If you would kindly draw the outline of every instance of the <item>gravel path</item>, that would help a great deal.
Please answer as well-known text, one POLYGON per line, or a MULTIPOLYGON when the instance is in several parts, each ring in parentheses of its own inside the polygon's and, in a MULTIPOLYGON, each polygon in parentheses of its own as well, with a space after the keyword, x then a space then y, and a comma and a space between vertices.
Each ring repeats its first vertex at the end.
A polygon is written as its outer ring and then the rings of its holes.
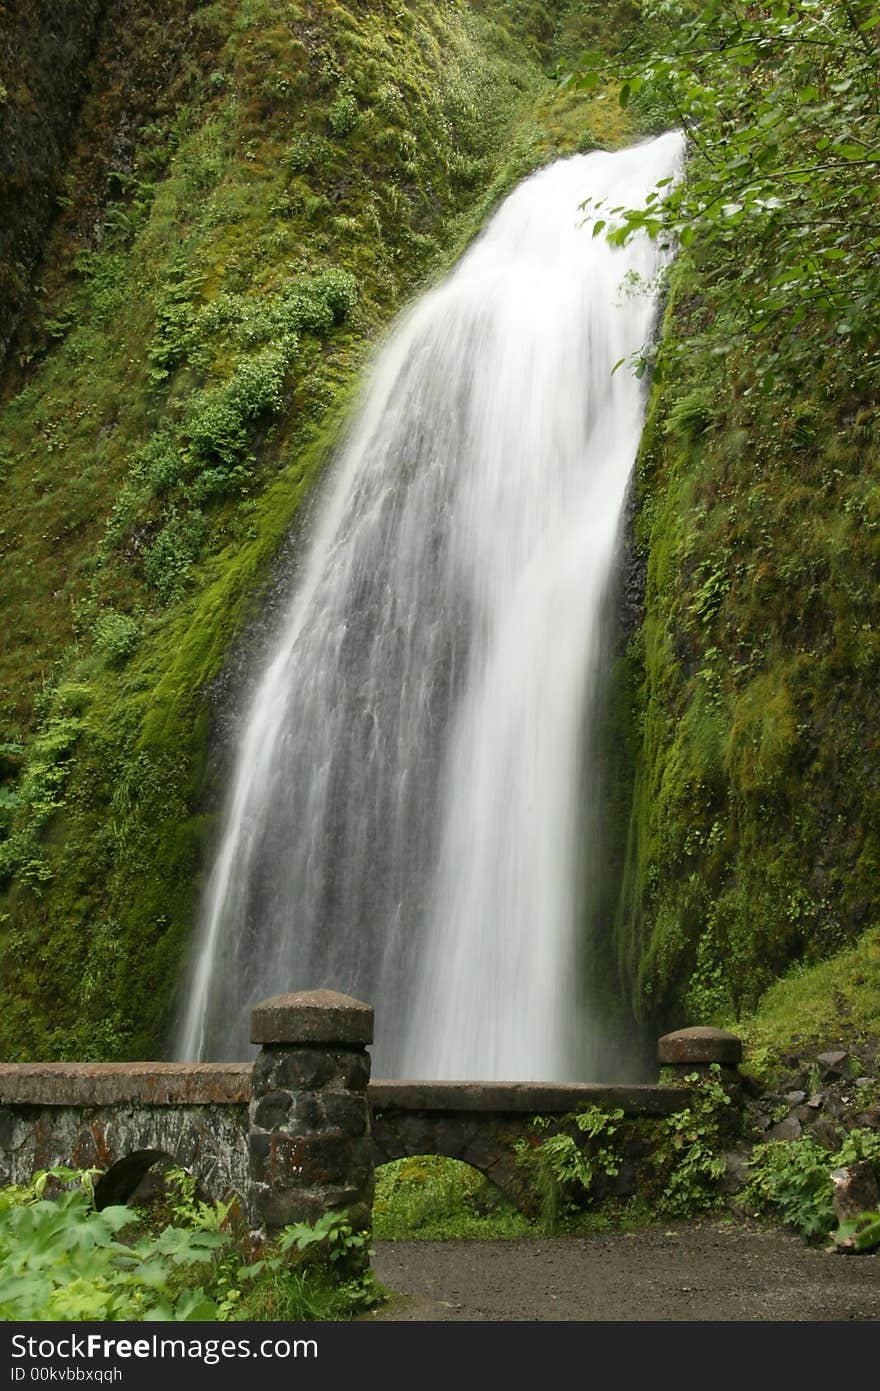
POLYGON ((798 1238, 785 1232, 706 1222, 592 1236, 502 1241, 378 1242, 373 1264, 378 1277, 396 1295, 370 1317, 386 1321, 827 1321, 880 1319, 880 1255, 843 1256, 808 1247, 798 1238))

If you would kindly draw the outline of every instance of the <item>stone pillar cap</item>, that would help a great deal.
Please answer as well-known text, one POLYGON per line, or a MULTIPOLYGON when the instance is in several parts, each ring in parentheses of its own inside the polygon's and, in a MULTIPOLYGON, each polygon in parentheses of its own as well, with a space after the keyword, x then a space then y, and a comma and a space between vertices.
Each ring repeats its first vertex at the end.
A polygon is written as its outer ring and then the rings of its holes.
POLYGON ((658 1039, 658 1059, 661 1064, 706 1064, 717 1063, 721 1065, 734 1066, 742 1060, 743 1046, 740 1037, 720 1029, 703 1026, 694 1026, 669 1033, 658 1039))
POLYGON ((279 995, 259 1003, 251 1012, 251 1042, 261 1044, 367 1044, 373 1042, 373 1007, 348 996, 325 989, 279 995))

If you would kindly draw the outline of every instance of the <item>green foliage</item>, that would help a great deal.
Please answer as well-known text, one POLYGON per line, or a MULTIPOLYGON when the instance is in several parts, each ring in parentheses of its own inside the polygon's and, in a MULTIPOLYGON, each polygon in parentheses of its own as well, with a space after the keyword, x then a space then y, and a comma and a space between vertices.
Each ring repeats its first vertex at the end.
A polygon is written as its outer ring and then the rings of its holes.
POLYGON ((244 1318, 340 1319, 355 1316, 375 1306, 384 1297, 370 1267, 371 1247, 369 1231, 354 1230, 345 1211, 328 1211, 312 1225, 304 1223, 291 1224, 285 1227, 274 1244, 254 1262, 238 1271, 243 1300, 238 1316, 244 1318))
POLYGON ((8 1320, 67 1320, 214 1319, 218 1308, 201 1286, 190 1283, 193 1271, 209 1262, 228 1238, 218 1233, 166 1227, 158 1238, 144 1236, 130 1242, 120 1239, 132 1224, 133 1211, 123 1206, 94 1211, 89 1181, 63 1190, 53 1199, 42 1196, 49 1178, 67 1184, 79 1178, 67 1170, 44 1171, 25 1189, 0 1191, 0 1318, 8 1320))
POLYGON ((796 1142, 771 1141, 754 1149, 751 1161, 753 1171, 748 1190, 749 1196, 759 1210, 772 1210, 808 1240, 827 1236, 833 1222, 833 1186, 830 1179, 830 1157, 827 1151, 809 1136, 802 1136, 796 1142))
POLYGON ((206 519, 201 512, 193 509, 180 516, 173 505, 167 513, 167 519, 144 557, 144 576, 148 585, 155 589, 162 600, 166 602, 179 597, 201 548, 207 529, 206 519))
MULTIPOLYGON (((828 342, 847 337, 862 352, 856 359, 865 374, 879 365, 871 314, 880 286, 880 234, 865 216, 875 178, 880 117, 876 80, 879 9, 875 0, 828 6, 808 0, 781 0, 755 5, 711 0, 695 9, 663 0, 646 5, 646 17, 663 37, 649 53, 616 69, 622 104, 647 89, 665 106, 668 122, 687 131, 691 147, 686 179, 672 188, 659 184, 643 208, 617 208, 612 240, 622 240, 637 228, 673 237, 682 246, 698 245, 724 272, 725 328, 763 346, 767 373, 800 371, 814 359, 817 322, 828 342), (753 272, 755 257, 769 273, 762 295, 754 295, 753 272)), ((591 83, 605 64, 598 54, 586 72, 591 83)))
POLYGON ((327 1211, 314 1224, 298 1223, 287 1225, 280 1236, 279 1249, 283 1253, 295 1248, 299 1253, 308 1253, 310 1257, 319 1261, 336 1277, 342 1279, 355 1279, 363 1277, 368 1270, 371 1252, 369 1230, 354 1230, 345 1212, 327 1211))
POLYGON ((329 129, 335 137, 340 138, 347 136, 354 130, 358 123, 360 114, 357 100, 351 92, 340 93, 328 110, 327 119, 329 129))
POLYGON ((845 1251, 852 1251, 860 1253, 876 1250, 880 1245, 880 1212, 863 1212, 850 1221, 841 1224, 832 1236, 836 1247, 845 1251))
POLYGON ((0 1188, 0 1320, 139 1320, 338 1319, 350 1317, 376 1304, 382 1295, 371 1272, 369 1232, 354 1232, 345 1213, 328 1212, 313 1226, 295 1223, 255 1254, 245 1233, 231 1222, 236 1201, 206 1203, 198 1195, 195 1177, 173 1166, 165 1172, 166 1193, 156 1210, 138 1213, 127 1207, 93 1208, 96 1172, 60 1168, 38 1172, 27 1186, 0 1188))
POLYGON ((834 1226, 832 1171, 861 1160, 870 1161, 880 1177, 880 1137, 876 1132, 857 1127, 846 1134, 836 1152, 830 1152, 809 1136, 790 1141, 769 1141, 754 1148, 750 1162, 751 1175, 747 1189, 747 1200, 755 1204, 756 1210, 775 1214, 807 1240, 818 1240, 828 1236, 834 1226))
POLYGON ((529 1223, 492 1183, 476 1170, 459 1161, 437 1156, 419 1156, 393 1161, 379 1167, 376 1172, 376 1189, 373 1213, 373 1228, 376 1239, 395 1240, 500 1239, 525 1235, 530 1231, 529 1223))
POLYGON ((96 649, 104 655, 110 666, 122 666, 130 658, 137 648, 142 636, 141 629, 136 620, 130 616, 113 610, 107 610, 98 617, 94 629, 94 638, 96 649))
POLYGON ((691 1105, 669 1117, 663 1127, 663 1138, 658 1148, 655 1165, 662 1185, 658 1200, 660 1210, 671 1215, 686 1216, 717 1206, 720 1198, 717 1182, 725 1173, 725 1162, 721 1151, 725 1127, 725 1108, 730 1107, 730 1099, 721 1083, 719 1068, 714 1064, 707 1075, 691 1074, 684 1080, 693 1088, 694 1098, 691 1105))
POLYGON ((540 1199, 540 1222, 544 1230, 551 1231, 574 1216, 594 1198, 596 1180, 601 1176, 612 1177, 619 1172, 621 1154, 613 1137, 618 1134, 624 1112, 618 1108, 608 1111, 594 1105, 559 1121, 560 1128, 539 1141, 538 1134, 547 1127, 548 1121, 539 1117, 532 1119, 532 1136, 518 1140, 514 1147, 518 1162, 523 1166, 540 1199), (585 1144, 572 1129, 592 1143, 585 1144))
POLYGON ((74 752, 83 730, 83 720, 62 710, 47 722, 38 738, 33 742, 25 771, 13 800, 13 815, 7 840, 0 842, 0 881, 17 872, 22 882, 35 889, 51 880, 52 874, 45 852, 42 836, 43 830, 62 804, 74 752))
POLYGON ((708 432, 717 418, 717 405, 706 386, 700 386, 683 395, 676 400, 667 414, 664 426, 665 434, 673 436, 682 436, 687 440, 692 440, 708 432))
POLYGON ((149 378, 156 383, 165 380, 173 369, 185 362, 191 346, 195 317, 193 298, 198 288, 198 277, 190 271, 186 258, 179 253, 169 263, 166 281, 156 298, 154 337, 147 354, 151 367, 149 378))
POLYGON ((163 1171, 167 1203, 173 1224, 195 1230, 210 1231, 220 1231, 227 1221, 234 1205, 234 1200, 207 1202, 199 1196, 197 1180, 194 1175, 178 1167, 172 1166, 163 1171))

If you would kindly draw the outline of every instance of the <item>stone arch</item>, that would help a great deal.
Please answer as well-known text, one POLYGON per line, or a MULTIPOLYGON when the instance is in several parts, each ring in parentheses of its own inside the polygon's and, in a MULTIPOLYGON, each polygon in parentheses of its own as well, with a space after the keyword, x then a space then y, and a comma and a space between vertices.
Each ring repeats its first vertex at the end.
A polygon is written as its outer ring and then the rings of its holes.
POLYGON ((100 1210, 108 1206, 127 1203, 139 1186, 149 1170, 161 1159, 174 1164, 174 1157, 163 1150, 148 1148, 136 1150, 113 1162, 103 1173, 94 1186, 95 1207, 100 1210))
POLYGON ((416 1230, 422 1222, 442 1221, 454 1209, 475 1218, 484 1217, 519 1207, 516 1197, 482 1169, 458 1157, 433 1153, 408 1155, 386 1160, 376 1166, 376 1198, 388 1205, 374 1208, 374 1223, 380 1223, 384 1212, 398 1210, 401 1199, 416 1230))
POLYGON ((373 1114, 373 1163, 378 1166, 395 1159, 435 1155, 462 1161, 483 1175, 509 1200, 521 1207, 528 1201, 514 1149, 519 1127, 487 1125, 484 1117, 470 1113, 447 1115, 413 1112, 382 1113, 378 1111, 373 1114))

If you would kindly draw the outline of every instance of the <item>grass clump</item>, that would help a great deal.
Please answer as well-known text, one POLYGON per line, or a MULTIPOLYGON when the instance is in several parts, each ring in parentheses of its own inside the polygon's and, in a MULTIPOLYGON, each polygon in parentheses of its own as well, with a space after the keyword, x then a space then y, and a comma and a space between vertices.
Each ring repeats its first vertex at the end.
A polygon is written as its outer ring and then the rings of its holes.
POLYGON ((762 995, 754 1012, 730 1024, 745 1040, 751 1052, 763 1052, 775 1055, 825 1044, 830 1038, 843 1044, 876 1039, 880 1034, 880 929, 872 928, 863 934, 856 944, 817 964, 796 963, 762 995))
POLYGON ((373 1219, 374 1237, 385 1240, 442 1240, 462 1238, 510 1238, 530 1234, 531 1225, 510 1200, 506 1199, 493 1184, 476 1170, 460 1161, 439 1156, 417 1156, 389 1162, 377 1169, 373 1219))

